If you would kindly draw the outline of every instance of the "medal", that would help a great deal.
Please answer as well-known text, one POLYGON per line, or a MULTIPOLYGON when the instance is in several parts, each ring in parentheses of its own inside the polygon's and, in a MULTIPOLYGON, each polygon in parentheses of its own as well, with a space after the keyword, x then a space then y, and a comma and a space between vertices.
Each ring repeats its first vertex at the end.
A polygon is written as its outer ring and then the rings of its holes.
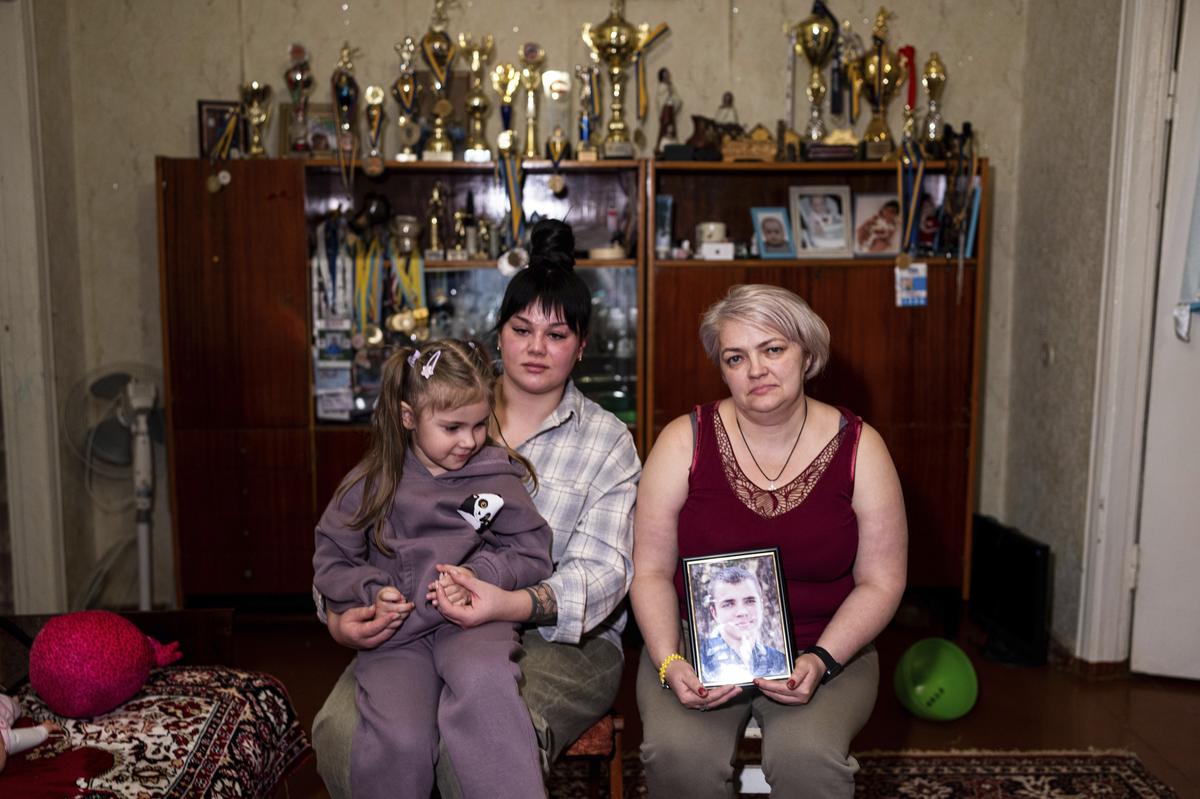
POLYGON ((217 175, 213 174, 207 177, 206 182, 206 187, 209 193, 215 194, 221 190, 222 185, 217 175))
POLYGON ((383 330, 375 324, 368 324, 365 329, 364 334, 365 343, 370 347, 377 347, 383 344, 384 338, 383 330))

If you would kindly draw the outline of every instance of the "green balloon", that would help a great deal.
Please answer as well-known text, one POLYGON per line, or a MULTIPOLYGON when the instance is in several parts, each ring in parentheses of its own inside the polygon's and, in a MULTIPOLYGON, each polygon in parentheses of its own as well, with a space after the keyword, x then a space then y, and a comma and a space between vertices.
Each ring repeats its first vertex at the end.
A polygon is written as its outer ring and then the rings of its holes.
POLYGON ((944 638, 927 638, 915 643, 901 657, 894 672, 894 688, 898 699, 905 708, 919 718, 938 721, 948 721, 960 718, 971 710, 978 698, 978 680, 973 665, 964 651, 954 643, 944 638))

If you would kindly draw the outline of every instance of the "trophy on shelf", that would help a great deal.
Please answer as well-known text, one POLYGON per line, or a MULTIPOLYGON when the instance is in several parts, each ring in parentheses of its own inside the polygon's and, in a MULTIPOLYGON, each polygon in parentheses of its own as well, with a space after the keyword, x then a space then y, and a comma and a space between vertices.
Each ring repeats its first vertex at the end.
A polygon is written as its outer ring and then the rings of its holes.
POLYGON ((876 16, 872 35, 873 47, 860 59, 864 90, 872 106, 872 118, 864 134, 864 157, 868 160, 881 160, 890 156, 894 151, 894 141, 886 120, 887 107, 905 80, 906 75, 897 55, 887 48, 888 31, 887 22, 890 15, 882 6, 876 16))
POLYGON ((292 43, 289 52, 291 62, 285 74, 285 80, 291 100, 291 107, 288 122, 288 138, 290 155, 303 157, 311 153, 308 126, 308 104, 313 85, 313 80, 309 63, 307 50, 301 43, 292 43))
POLYGON ((338 136, 337 148, 340 158, 353 157, 357 150, 357 138, 355 128, 355 116, 359 95, 359 90, 357 82, 353 75, 354 66, 352 59, 358 55, 358 50, 350 47, 348 42, 343 44, 332 78, 332 87, 338 136))
POLYGON ((486 123, 490 105, 484 89, 484 75, 494 47, 494 40, 492 34, 486 34, 477 42, 470 33, 459 33, 458 40, 460 54, 467 63, 470 73, 469 85, 466 97, 466 112, 468 120, 464 154, 464 160, 468 162, 488 162, 492 160, 492 154, 486 138, 486 123))
POLYGON ((385 94, 382 86, 372 85, 367 87, 364 93, 365 105, 365 115, 367 126, 367 143, 368 149, 364 159, 364 172, 369 176, 377 176, 383 173, 384 167, 381 146, 384 129, 384 106, 385 94))
POLYGON ((593 63, 586 65, 575 65, 574 72, 579 84, 578 134, 579 138, 576 156, 579 161, 596 161, 599 153, 593 142, 597 126, 600 120, 599 93, 600 68, 595 62, 596 55, 592 53, 593 63))
POLYGON ((270 108, 271 86, 255 81, 241 86, 241 96, 245 118, 248 122, 250 138, 247 150, 247 156, 251 158, 266 158, 266 153, 263 143, 265 130, 270 118, 270 108))
POLYGON ((921 81, 928 95, 928 110, 918 138, 927 156, 933 158, 939 158, 945 155, 945 129, 940 107, 940 101, 947 78, 945 67, 937 52, 932 52, 924 68, 921 81))
POLYGON ((456 53, 456 45, 446 31, 448 20, 445 8, 446 0, 436 0, 430 27, 421 40, 422 57, 431 72, 432 85, 437 98, 433 106, 433 129, 422 154, 422 161, 453 161, 453 143, 446 131, 446 120, 453 109, 448 98, 449 92, 450 68, 456 53))
POLYGON ((896 49, 903 72, 908 77, 905 101, 903 108, 903 116, 901 140, 903 154, 902 159, 907 163, 909 158, 906 148, 916 141, 915 106, 916 102, 915 49, 912 45, 907 45, 896 49))
POLYGON ((417 156, 412 148, 418 143, 421 133, 417 112, 421 86, 417 83, 413 61, 418 46, 412 37, 406 37, 402 43, 397 43, 394 47, 400 58, 400 66, 399 75, 392 85, 391 92, 399 108, 399 115, 397 121, 397 139, 401 150, 396 156, 397 161, 406 162, 417 161, 417 156))
MULTIPOLYGON (((651 42, 652 36, 649 25, 644 23, 635 27, 623 17, 625 0, 611 0, 610 16, 596 27, 587 22, 582 28, 582 39, 598 61, 605 65, 609 74, 612 96, 610 117, 602 148, 604 158, 634 158, 635 149, 624 119, 624 102, 626 70, 640 51, 651 42)), ((655 35, 665 28, 660 26, 655 35)))
POLYGON ((520 74, 521 85, 526 95, 525 125, 526 129, 524 150, 523 154, 525 158, 538 158, 540 154, 538 131, 538 118, 539 100, 542 88, 541 81, 541 68, 546 56, 544 49, 536 43, 530 42, 522 46, 520 59, 522 67, 520 74))
POLYGON ((821 113, 827 89, 823 71, 829 60, 837 40, 838 29, 836 21, 822 2, 818 0, 814 3, 810 16, 798 23, 794 29, 796 52, 804 56, 810 66, 810 73, 806 91, 810 104, 810 117, 804 129, 803 139, 811 143, 822 142, 829 133, 821 113))
POLYGON ((446 257, 443 241, 443 217, 445 210, 446 187, 439 179, 434 185, 427 206, 427 217, 426 228, 429 233, 429 246, 425 252, 425 260, 442 260, 446 257))
POLYGON ((521 71, 510 62, 496 65, 491 74, 492 84, 499 98, 502 126, 502 138, 506 140, 511 139, 512 123, 512 107, 516 92, 520 85, 521 71), (507 132, 511 135, 503 136, 507 132))

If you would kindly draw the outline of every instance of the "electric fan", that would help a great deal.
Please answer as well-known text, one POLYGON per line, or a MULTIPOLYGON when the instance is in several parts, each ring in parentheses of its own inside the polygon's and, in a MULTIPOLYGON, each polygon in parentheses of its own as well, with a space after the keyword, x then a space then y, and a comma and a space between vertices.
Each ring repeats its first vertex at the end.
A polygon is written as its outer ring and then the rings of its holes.
POLYGON ((83 607, 89 606, 102 587, 107 572, 130 544, 137 544, 139 610, 151 610, 152 588, 151 534, 154 493, 154 467, 153 444, 163 442, 163 420, 158 404, 160 375, 153 367, 137 364, 117 364, 89 372, 70 389, 62 409, 62 424, 68 446, 83 464, 85 486, 90 497, 103 510, 113 513, 134 510, 135 534, 116 544, 100 559, 77 603, 83 607), (114 504, 103 498, 96 488, 95 477, 126 484, 122 501, 114 504))

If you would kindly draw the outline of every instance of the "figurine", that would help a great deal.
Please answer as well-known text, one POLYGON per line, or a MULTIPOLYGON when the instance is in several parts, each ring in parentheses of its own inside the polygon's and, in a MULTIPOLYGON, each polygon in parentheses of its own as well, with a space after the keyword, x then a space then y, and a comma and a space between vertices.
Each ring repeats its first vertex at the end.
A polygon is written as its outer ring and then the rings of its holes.
POLYGON ((734 97, 732 92, 726 91, 722 96, 721 103, 713 118, 716 123, 723 125, 739 125, 738 115, 734 105, 734 97))
POLYGON ((677 115, 683 103, 674 89, 669 70, 663 66, 658 72, 658 90, 659 126, 655 152, 661 155, 664 148, 669 145, 678 144, 677 131, 677 115))

